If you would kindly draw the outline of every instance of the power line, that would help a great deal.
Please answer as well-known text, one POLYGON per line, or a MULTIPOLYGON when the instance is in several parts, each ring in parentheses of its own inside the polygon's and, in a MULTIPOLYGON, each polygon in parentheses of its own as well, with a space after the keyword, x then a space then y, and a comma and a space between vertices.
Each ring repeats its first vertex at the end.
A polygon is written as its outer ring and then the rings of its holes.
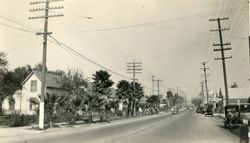
POLYGON ((25 32, 33 34, 34 34, 36 33, 29 30, 19 27, 17 27, 10 25, 2 23, 0 23, 0 25, 13 29, 19 30, 25 32))
POLYGON ((65 50, 66 47, 67 50, 65 51, 69 51, 75 55, 95 65, 102 68, 103 69, 107 70, 108 71, 112 72, 112 73, 124 78, 129 79, 130 79, 129 77, 125 76, 114 71, 110 69, 109 69, 102 65, 98 63, 83 55, 79 53, 70 47, 65 44, 61 42, 52 36, 50 34, 49 37, 50 37, 61 47, 65 50))
MULTIPOLYGON (((137 24, 125 26, 121 26, 106 28, 100 29, 84 30, 74 31, 77 32, 90 32, 107 31, 116 30, 132 28, 147 26, 157 25, 166 23, 176 21, 188 20, 196 18, 204 18, 204 16, 212 16, 216 14, 222 13, 230 11, 231 12, 236 12, 244 10, 246 10, 246 8, 238 8, 236 9, 228 9, 224 10, 216 11, 210 13, 206 13, 202 14, 189 16, 176 18, 165 20, 157 22, 152 22, 137 24)), ((91 18, 87 18, 92 20, 94 19, 92 16, 91 18)), ((85 15, 84 17, 86 18, 85 15)))
MULTIPOLYGON (((87 57, 80 54, 68 46, 58 40, 53 37, 54 36, 49 35, 49 37, 55 41, 57 45, 63 49, 64 50, 74 55, 82 58, 84 57, 84 60, 86 60, 97 66, 98 66, 106 70, 111 72, 116 75, 117 75, 126 79, 131 79, 128 77, 123 75, 109 69, 95 62, 87 57)), ((27 29, 21 28, 6 24, 2 23, 0 23, 0 25, 10 28, 18 30, 29 33, 34 34, 37 32, 34 32, 39 30, 34 30, 32 31, 27 29)), ((7 20, 16 24, 30 29, 35 29, 30 27, 29 27, 25 25, 19 23, 13 20, 5 18, 1 16, 0 17, 1 18, 7 20)), ((145 88, 151 90, 152 90, 151 88, 146 85, 142 83, 141 83, 144 87, 145 88)), ((49 38, 48 41, 50 41, 49 38)))

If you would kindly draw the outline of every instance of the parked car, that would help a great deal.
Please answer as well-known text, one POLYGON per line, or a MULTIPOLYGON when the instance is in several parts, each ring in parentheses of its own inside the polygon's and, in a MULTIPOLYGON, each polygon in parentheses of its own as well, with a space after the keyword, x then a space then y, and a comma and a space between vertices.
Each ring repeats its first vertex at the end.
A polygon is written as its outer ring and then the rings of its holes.
POLYGON ((172 110, 172 114, 177 114, 178 112, 178 107, 172 107, 171 112, 172 110))
POLYGON ((195 108, 193 106, 189 106, 189 109, 192 110, 195 108))
POLYGON ((229 128, 231 132, 234 128, 235 128, 239 127, 242 123, 243 125, 243 122, 240 117, 241 116, 240 113, 240 109, 238 105, 229 105, 225 106, 225 111, 224 126, 225 128, 229 128))
POLYGON ((205 114, 206 110, 207 110, 207 106, 203 106, 201 113, 204 114, 205 114))
POLYGON ((196 112, 198 113, 202 113, 203 107, 197 107, 196 112))
POLYGON ((207 104, 207 106, 205 112, 205 116, 211 115, 212 117, 213 115, 213 104, 207 104))

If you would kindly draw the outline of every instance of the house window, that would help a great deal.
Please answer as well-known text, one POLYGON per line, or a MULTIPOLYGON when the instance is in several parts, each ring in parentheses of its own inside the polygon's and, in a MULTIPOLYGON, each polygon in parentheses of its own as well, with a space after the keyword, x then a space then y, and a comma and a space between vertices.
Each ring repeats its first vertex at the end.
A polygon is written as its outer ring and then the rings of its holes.
POLYGON ((31 80, 31 84, 30 91, 33 92, 37 92, 37 80, 31 80))
POLYGON ((15 103, 10 103, 9 106, 10 111, 11 110, 15 110, 15 103))
POLYGON ((29 110, 32 111, 36 109, 37 105, 35 103, 31 102, 30 102, 29 106, 29 110))

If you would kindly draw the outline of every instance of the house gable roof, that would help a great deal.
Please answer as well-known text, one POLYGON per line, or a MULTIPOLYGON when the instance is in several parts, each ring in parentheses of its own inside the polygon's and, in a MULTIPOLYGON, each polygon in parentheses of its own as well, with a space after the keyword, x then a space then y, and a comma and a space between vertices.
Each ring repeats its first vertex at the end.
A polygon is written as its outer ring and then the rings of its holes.
MULTIPOLYGON (((62 80, 61 76, 58 75, 53 73, 48 73, 47 71, 46 76, 46 87, 55 88, 60 88, 63 86, 60 83, 61 79, 62 80)), ((22 85, 24 85, 30 77, 34 74, 35 74, 37 78, 41 81, 42 81, 42 72, 40 71, 35 71, 35 70, 31 72, 22 83, 22 85)))

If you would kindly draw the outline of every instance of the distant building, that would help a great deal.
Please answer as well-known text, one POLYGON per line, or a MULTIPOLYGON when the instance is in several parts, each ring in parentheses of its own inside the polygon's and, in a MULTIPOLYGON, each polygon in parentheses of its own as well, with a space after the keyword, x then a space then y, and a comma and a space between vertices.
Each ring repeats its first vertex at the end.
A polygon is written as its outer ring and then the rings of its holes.
MULTIPOLYGON (((40 99, 41 91, 42 71, 32 71, 26 78, 22 83, 22 90, 18 90, 14 93, 13 97, 14 101, 14 104, 10 104, 9 100, 10 99, 6 98, 3 103, 2 106, 4 113, 8 114, 16 112, 18 113, 31 115, 36 114, 36 110, 38 106, 37 102, 34 102, 34 100, 38 101, 39 103, 40 99)), ((49 94, 61 92, 63 92, 62 87, 60 83, 61 78, 60 76, 53 73, 46 73, 46 93, 49 94)))
MULTIPOLYGON (((229 98, 229 104, 232 103, 230 104, 238 103, 236 102, 240 101, 240 103, 247 103, 248 100, 250 96, 250 87, 244 87, 240 88, 241 87, 237 88, 228 88, 229 98)), ((225 91, 224 89, 220 90, 222 91, 222 93, 224 101, 225 101, 225 91)))

